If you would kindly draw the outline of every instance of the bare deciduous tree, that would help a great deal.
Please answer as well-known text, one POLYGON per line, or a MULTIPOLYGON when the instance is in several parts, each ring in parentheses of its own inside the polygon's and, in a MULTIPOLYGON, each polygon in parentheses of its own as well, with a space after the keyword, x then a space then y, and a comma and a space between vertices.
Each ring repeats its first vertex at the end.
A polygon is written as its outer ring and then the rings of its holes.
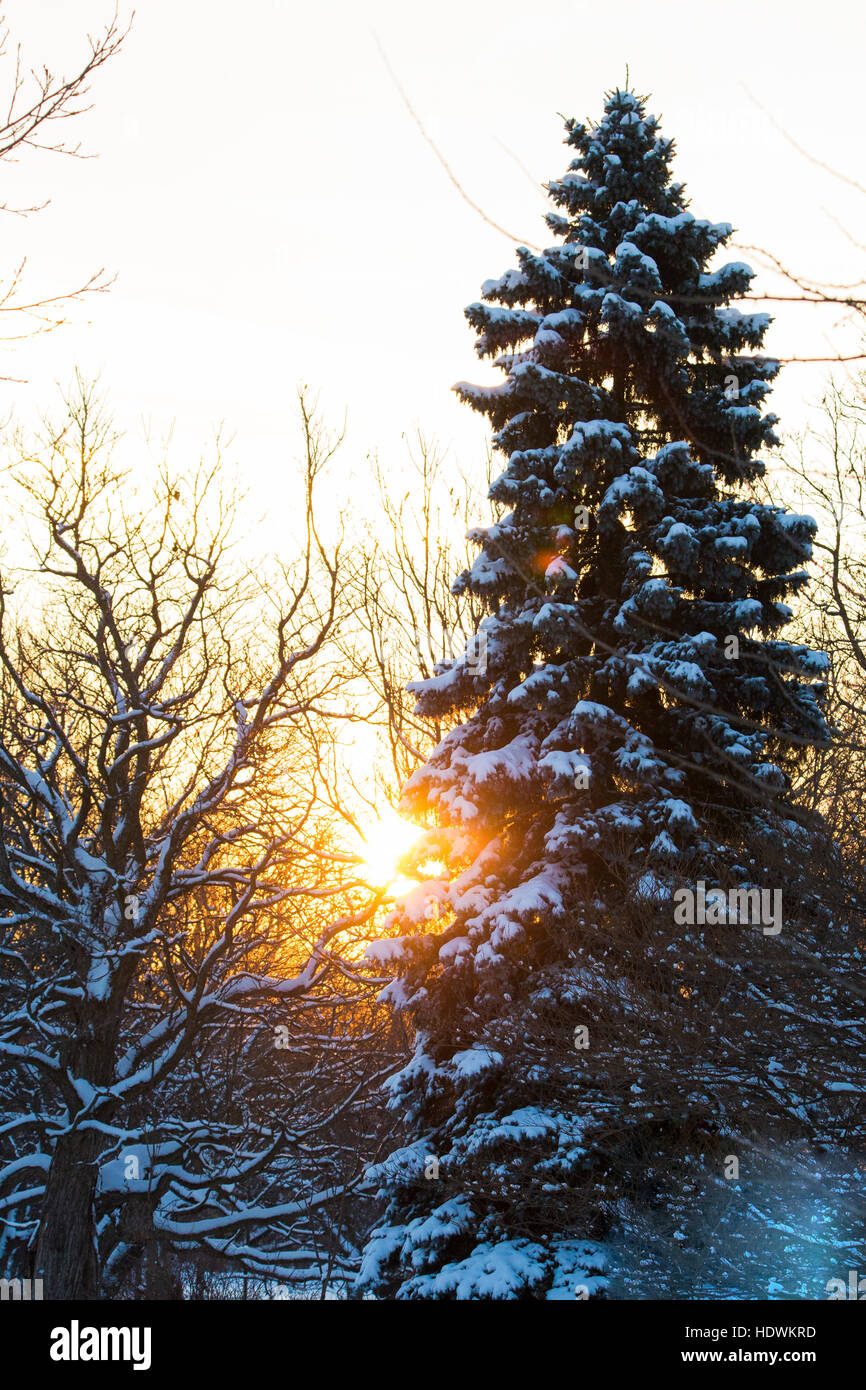
POLYGON ((483 614, 473 597, 453 592, 454 582, 471 561, 464 537, 482 502, 469 480, 459 475, 456 483, 449 482, 443 450, 419 434, 397 488, 378 464, 375 468, 379 523, 366 537, 357 568, 357 610, 364 637, 347 652, 372 689, 376 704, 376 718, 383 723, 396 785, 403 783, 445 732, 437 721, 421 718, 414 713, 414 696, 406 687, 409 680, 433 676, 437 662, 459 655, 474 635, 483 614), (364 663, 357 662, 359 648, 367 654, 364 663))
POLYGON ((30 574, 3 574, 0 612, 0 1054, 4 1062, 0 1215, 52 1299, 97 1297, 107 1263, 118 1266, 131 1246, 215 1249, 251 1268, 285 1275, 310 1265, 309 1253, 292 1253, 284 1232, 341 1195, 345 1170, 332 1169, 322 1190, 281 1201, 273 1167, 348 1112, 377 1061, 344 1073, 304 1128, 254 1106, 255 1059, 270 1050, 264 1085, 273 1087, 276 1026, 288 1017, 295 1044, 314 1014, 363 992, 358 937, 380 901, 319 815, 314 778, 319 738, 345 710, 336 703, 345 679, 335 643, 341 618, 342 548, 327 549, 318 533, 312 498, 325 458, 313 414, 305 410, 304 501, 297 562, 264 577, 232 565, 229 549, 232 510, 215 467, 176 479, 165 470, 138 493, 111 458, 112 432, 86 388, 18 471, 18 488, 35 515, 36 564, 30 574), (226 1065, 209 1073, 215 1107, 208 1112, 195 1088, 207 1051, 240 1027, 235 1086, 226 1065))
MULTIPOLYGON (((20 45, 13 44, 8 26, 0 20, 0 80, 4 81, 5 91, 0 101, 0 162, 16 162, 25 152, 40 151, 82 157, 81 144, 69 142, 65 136, 66 123, 89 110, 88 99, 93 76, 118 52, 130 28, 121 26, 117 9, 102 33, 87 38, 87 54, 69 77, 45 67, 27 67, 20 45)), ((5 341, 53 329, 62 323, 70 303, 86 294, 106 290, 110 282, 101 268, 70 290, 45 294, 28 292, 24 286, 25 261, 20 262, 5 280, 0 281, 0 311, 5 317, 5 341)), ((24 216, 45 206, 15 207, 3 200, 0 211, 24 216)))

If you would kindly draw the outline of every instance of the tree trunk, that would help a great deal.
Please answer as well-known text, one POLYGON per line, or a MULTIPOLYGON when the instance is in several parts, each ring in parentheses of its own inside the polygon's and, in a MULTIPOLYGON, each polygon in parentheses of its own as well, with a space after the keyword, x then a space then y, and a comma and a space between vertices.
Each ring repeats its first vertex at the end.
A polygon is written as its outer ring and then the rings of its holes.
POLYGON ((103 1138, 99 1135, 85 1132, 71 1134, 60 1140, 53 1156, 47 1182, 36 1246, 35 1276, 43 1280, 44 1297, 48 1300, 96 1300, 99 1293, 94 1202, 99 1148, 103 1138))

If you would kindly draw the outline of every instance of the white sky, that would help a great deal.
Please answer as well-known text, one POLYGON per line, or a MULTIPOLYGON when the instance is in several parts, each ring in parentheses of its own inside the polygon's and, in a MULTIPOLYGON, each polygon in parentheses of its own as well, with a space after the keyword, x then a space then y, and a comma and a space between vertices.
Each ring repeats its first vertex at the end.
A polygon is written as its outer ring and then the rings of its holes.
MULTIPOLYGON (((863 8, 839 1, 763 0, 761 5, 540 0, 439 0, 433 5, 282 0, 142 0, 124 50, 94 81, 94 108, 76 128, 92 161, 28 155, 7 179, 2 197, 18 204, 53 200, 37 217, 4 221, 3 274, 27 253, 30 290, 66 289, 102 265, 118 279, 110 293, 90 300, 61 332, 7 349, 5 375, 27 378, 26 385, 0 383, 4 407, 30 419, 77 367, 102 377, 120 423, 134 437, 164 434, 175 420, 175 447, 195 457, 221 420, 233 432, 244 479, 265 501, 277 544, 287 466, 296 442, 293 387, 302 380, 321 388, 323 403, 337 424, 347 408, 350 433, 342 476, 349 505, 366 450, 377 447, 394 468, 402 458, 401 432, 420 427, 450 445, 468 468, 482 452, 484 423, 449 393, 454 380, 483 376, 462 311, 483 283, 515 262, 510 244, 462 201, 406 111, 377 50, 376 35, 427 129, 472 198, 521 239, 547 243, 538 184, 565 171, 560 113, 598 118, 605 90, 630 78, 678 143, 677 175, 687 182, 696 214, 735 223, 741 241, 769 247, 794 269, 840 282, 863 276, 865 259, 830 218, 836 216, 861 243, 865 198, 806 162, 750 98, 750 92, 796 140, 853 178, 864 178, 859 102, 866 31, 863 8)), ((112 0, 9 0, 2 8, 29 61, 71 70, 82 51, 84 33, 109 18, 112 0)), ((798 308, 781 316, 769 345, 777 353, 826 354, 833 317, 798 308)), ((790 366, 773 398, 787 428, 799 426, 825 368, 790 366)))

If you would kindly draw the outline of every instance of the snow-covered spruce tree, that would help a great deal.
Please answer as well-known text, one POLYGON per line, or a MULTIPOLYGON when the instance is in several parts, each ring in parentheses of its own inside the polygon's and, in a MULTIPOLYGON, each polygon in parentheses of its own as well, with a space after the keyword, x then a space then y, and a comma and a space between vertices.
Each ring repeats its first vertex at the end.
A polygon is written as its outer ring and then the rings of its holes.
POLYGON ((814 522, 755 500, 761 449, 776 442, 763 402, 780 364, 759 355, 769 316, 730 307, 748 291, 753 273, 740 261, 709 268, 733 229, 695 218, 670 170, 673 146, 633 92, 615 90, 597 127, 568 121, 566 141, 575 155, 564 178, 548 187, 557 211, 546 218, 558 244, 540 254, 518 249, 519 267, 484 285, 483 300, 467 309, 481 358, 493 357, 506 376, 497 386, 458 385, 459 396, 489 417, 507 465, 489 495, 510 510, 494 525, 470 534, 481 554, 455 587, 482 600, 489 611, 467 653, 416 685, 419 711, 454 726, 405 789, 404 810, 430 827, 415 861, 441 859, 443 870, 411 891, 394 912, 394 937, 370 948, 398 974, 386 992, 415 1029, 414 1060, 391 1082, 393 1108, 404 1117, 408 1141, 375 1171, 388 1210, 368 1245, 359 1286, 385 1297, 497 1299, 590 1297, 605 1290, 605 1237, 624 1213, 660 1206, 670 1219, 666 1240, 681 1240, 698 1179, 725 1187, 722 1160, 734 1154, 746 1168, 770 1133, 804 1144, 832 1123, 821 1088, 807 1073, 827 1040, 820 1019, 835 985, 805 961, 794 899, 794 866, 804 853, 805 832, 789 797, 801 748, 826 737, 820 706, 826 658, 778 637, 792 613, 784 601, 804 586, 814 522), (674 917, 674 891, 712 887, 786 889, 783 931, 728 921, 681 925, 674 917))

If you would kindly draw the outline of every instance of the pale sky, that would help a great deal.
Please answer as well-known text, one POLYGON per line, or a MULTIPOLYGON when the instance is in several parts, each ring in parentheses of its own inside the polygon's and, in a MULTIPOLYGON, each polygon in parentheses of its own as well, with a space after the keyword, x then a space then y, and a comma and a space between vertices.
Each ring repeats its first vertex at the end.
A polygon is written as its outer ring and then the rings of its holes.
MULTIPOLYGON (((468 468, 481 457, 484 423, 449 392, 458 378, 486 379, 462 312, 486 280, 515 263, 511 243, 463 202, 401 102, 377 47, 377 37, 426 127, 469 195, 517 238, 548 245, 539 184, 567 167, 560 115, 599 118, 605 91, 629 78, 678 143, 677 176, 686 180, 696 214, 735 223, 740 241, 770 248, 795 270, 830 281, 853 281, 866 273, 866 252, 854 247, 832 218, 862 243, 866 197, 814 167, 791 146, 754 99, 799 143, 852 178, 864 181, 859 105, 866 26, 863 8, 837 1, 714 5, 556 0, 438 0, 435 5, 257 0, 141 0, 125 50, 94 80, 93 109, 76 127, 91 161, 29 155, 6 178, 3 199, 19 204, 53 200, 37 217, 4 221, 3 275, 26 253, 30 291, 69 289, 101 265, 118 278, 110 293, 93 299, 58 333, 5 349, 6 375, 26 378, 26 385, 0 383, 4 409, 30 419, 78 367, 101 380, 130 439, 174 429, 175 448, 195 457, 221 420, 233 432, 244 479, 264 498, 278 538, 286 467, 296 441, 293 388, 299 380, 317 387, 335 424, 349 411, 344 498, 350 505, 367 449, 378 448, 393 468, 401 466, 401 432, 420 427, 450 446, 468 468)), ((83 34, 111 17, 112 0, 10 0, 2 8, 29 61, 71 70, 83 50, 83 34)), ((800 309, 782 312, 768 347, 782 354, 829 354, 833 316, 800 309)), ((787 429, 801 425, 826 369, 791 365, 773 396, 787 429)))

